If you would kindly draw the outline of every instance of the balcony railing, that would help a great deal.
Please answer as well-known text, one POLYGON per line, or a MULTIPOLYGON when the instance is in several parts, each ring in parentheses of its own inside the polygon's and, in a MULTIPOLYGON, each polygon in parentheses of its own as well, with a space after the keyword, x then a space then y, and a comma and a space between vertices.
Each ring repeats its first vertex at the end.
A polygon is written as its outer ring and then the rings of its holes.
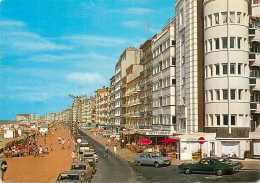
POLYGON ((147 67, 147 71, 152 70, 152 66, 150 65, 151 66, 147 67))
POLYGON ((140 62, 142 62, 143 61, 145 57, 144 56, 140 58, 140 62))
POLYGON ((148 86, 152 84, 152 81, 148 81, 147 83, 147 87, 148 86))
POLYGON ((143 84, 139 86, 141 87, 139 88, 144 88, 144 84, 143 84))
POLYGON ((140 102, 144 102, 145 99, 144 98, 140 98, 140 102))

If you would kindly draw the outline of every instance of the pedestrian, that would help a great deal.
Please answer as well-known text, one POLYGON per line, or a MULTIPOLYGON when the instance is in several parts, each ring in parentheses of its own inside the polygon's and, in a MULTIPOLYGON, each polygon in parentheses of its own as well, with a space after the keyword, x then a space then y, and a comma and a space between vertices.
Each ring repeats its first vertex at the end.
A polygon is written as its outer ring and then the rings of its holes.
POLYGON ((117 150, 117 145, 115 145, 114 148, 114 158, 117 158, 117 154, 116 156, 117 150))
POLYGON ((62 145, 61 148, 64 149, 65 147, 64 148, 65 142, 64 138, 62 141, 62 145))
POLYGON ((38 148, 37 144, 35 144, 34 149, 34 156, 37 157, 38 155, 38 148))
POLYGON ((108 138, 108 147, 110 144, 110 138, 108 138))
POLYGON ((90 149, 92 149, 93 145, 92 141, 90 141, 90 149))
POLYGON ((49 154, 48 150, 47 146, 44 152, 44 154, 49 154))
POLYGON ((73 150, 71 154, 72 160, 73 162, 73 164, 76 158, 75 150, 73 150))
POLYGON ((124 146, 124 139, 122 139, 121 148, 125 147, 124 146))
POLYGON ((43 155, 43 150, 41 145, 40 145, 38 158, 43 155))
POLYGON ((68 148, 69 150, 70 148, 70 143, 69 138, 67 142, 68 148))
POLYGON ((104 157, 108 157, 108 146, 107 145, 105 146, 104 157))
POLYGON ((61 138, 59 135, 58 140, 59 145, 60 144, 61 138))

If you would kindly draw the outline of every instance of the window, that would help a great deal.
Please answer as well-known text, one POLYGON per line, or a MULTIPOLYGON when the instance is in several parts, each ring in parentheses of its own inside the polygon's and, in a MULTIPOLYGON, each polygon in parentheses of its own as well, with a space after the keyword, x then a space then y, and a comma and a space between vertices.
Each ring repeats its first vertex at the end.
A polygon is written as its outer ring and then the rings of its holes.
POLYGON ((219 14, 217 13, 214 14, 215 20, 215 25, 218 25, 219 23, 219 14))
POLYGON ((220 101, 220 93, 219 89, 215 89, 216 96, 216 100, 220 101))
POLYGON ((223 23, 227 23, 227 12, 223 12, 221 13, 222 17, 222 21, 223 23))
POLYGON ((235 91, 235 89, 231 89, 230 92, 231 100, 235 100, 236 89, 235 91))
POLYGON ((172 57, 172 65, 175 66, 176 62, 176 61, 175 57, 172 57))
POLYGON ((238 99, 241 100, 242 100, 242 91, 244 90, 240 89, 238 91, 238 99))
POLYGON ((183 17, 183 9, 180 10, 179 19, 179 25, 182 26, 184 22, 183 17))
POLYGON ((258 0, 253 0, 253 4, 258 4, 258 0))
POLYGON ((235 12, 230 12, 230 23, 235 23, 235 12))
POLYGON ((220 125, 220 115, 217 114, 216 117, 217 125, 220 125))
POLYGON ((237 40, 237 45, 238 49, 241 49, 241 42, 242 38, 240 36, 237 40))
POLYGON ((176 84, 176 79, 172 79, 172 84, 176 84))
POLYGON ((208 50, 207 49, 207 41, 205 41, 205 52, 206 54, 208 50))
POLYGON ((213 115, 208 115, 210 116, 211 126, 213 126, 213 115))
POLYGON ((228 98, 228 90, 226 89, 221 90, 223 91, 223 100, 227 100, 228 98))
POLYGON ((231 115, 231 125, 235 125, 236 117, 236 115, 231 115))
POLYGON ((235 74, 235 68, 236 64, 233 63, 233 65, 231 62, 230 67, 230 74, 235 74))
POLYGON ((182 56, 182 64, 186 63, 185 62, 185 56, 182 56))
POLYGON ((206 89, 205 94, 205 102, 208 102, 208 93, 206 89))
POLYGON ((213 72, 212 65, 209 65, 209 68, 210 76, 213 76, 213 72))
POLYGON ((222 64, 223 72, 223 74, 227 74, 227 64, 222 64))
POLYGON ((211 101, 213 101, 213 91, 211 90, 209 90, 210 98, 211 101))
POLYGON ((209 51, 212 51, 212 40, 210 38, 209 43, 209 51))
POLYGON ((208 77, 207 66, 205 68, 205 78, 207 78, 208 77))
POLYGON ((222 48, 225 49, 227 48, 227 37, 223 37, 222 40, 222 48))
POLYGON ((242 64, 238 64, 238 74, 241 75, 242 64))
POLYGON ((223 115, 223 123, 224 125, 228 125, 228 115, 223 115))
POLYGON ((183 76, 182 81, 182 86, 186 85, 185 84, 185 78, 183 76))
POLYGON ((215 64, 215 67, 216 75, 219 75, 220 74, 219 69, 219 64, 215 64))
POLYGON ((205 17, 204 20, 204 28, 207 28, 207 17, 205 17))
POLYGON ((212 26, 212 15, 210 15, 208 16, 209 20, 209 26, 212 26))
POLYGON ((218 50, 219 48, 219 39, 217 39, 219 38, 215 39, 215 49, 218 50))
POLYGON ((237 12, 237 23, 241 23, 241 15, 242 13, 241 12, 237 12))
POLYGON ((175 46, 176 45, 176 41, 174 40, 172 40, 172 46, 175 46))
POLYGON ((230 37, 230 48, 235 48, 235 37, 230 37))
POLYGON ((172 116, 172 124, 175 125, 176 125, 176 116, 172 116))

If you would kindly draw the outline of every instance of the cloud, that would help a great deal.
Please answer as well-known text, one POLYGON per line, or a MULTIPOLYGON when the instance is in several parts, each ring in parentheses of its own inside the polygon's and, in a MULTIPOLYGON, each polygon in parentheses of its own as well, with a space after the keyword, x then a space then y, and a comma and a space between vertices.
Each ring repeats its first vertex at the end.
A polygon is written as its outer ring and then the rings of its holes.
MULTIPOLYGON (((1 28, 3 26, 8 26, 23 27, 27 25, 25 23, 21 21, 10 20, 4 21, 6 20, 1 20, 0 23, 1 28)), ((0 1, 1 3, 1 0, 0 1)))
POLYGON ((122 25, 125 27, 136 28, 137 27, 144 26, 144 24, 142 22, 138 21, 124 21, 126 22, 122 22, 122 25))
POLYGON ((66 77, 69 81, 84 85, 87 84, 88 84, 105 83, 106 81, 106 80, 103 76, 98 73, 81 73, 73 72, 75 73, 71 73, 66 77))

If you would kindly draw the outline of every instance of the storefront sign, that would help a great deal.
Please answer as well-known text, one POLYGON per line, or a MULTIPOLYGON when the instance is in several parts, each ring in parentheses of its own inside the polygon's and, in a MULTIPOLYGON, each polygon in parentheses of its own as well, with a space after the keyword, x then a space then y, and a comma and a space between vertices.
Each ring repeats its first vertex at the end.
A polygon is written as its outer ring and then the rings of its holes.
POLYGON ((146 135, 150 135, 159 136, 159 135, 168 136, 170 135, 170 131, 149 131, 151 132, 146 132, 146 135))
POLYGON ((167 138, 172 139, 180 140, 180 138, 175 136, 170 136, 167 138))
POLYGON ((135 131, 123 131, 123 133, 124 135, 135 134, 135 131))

